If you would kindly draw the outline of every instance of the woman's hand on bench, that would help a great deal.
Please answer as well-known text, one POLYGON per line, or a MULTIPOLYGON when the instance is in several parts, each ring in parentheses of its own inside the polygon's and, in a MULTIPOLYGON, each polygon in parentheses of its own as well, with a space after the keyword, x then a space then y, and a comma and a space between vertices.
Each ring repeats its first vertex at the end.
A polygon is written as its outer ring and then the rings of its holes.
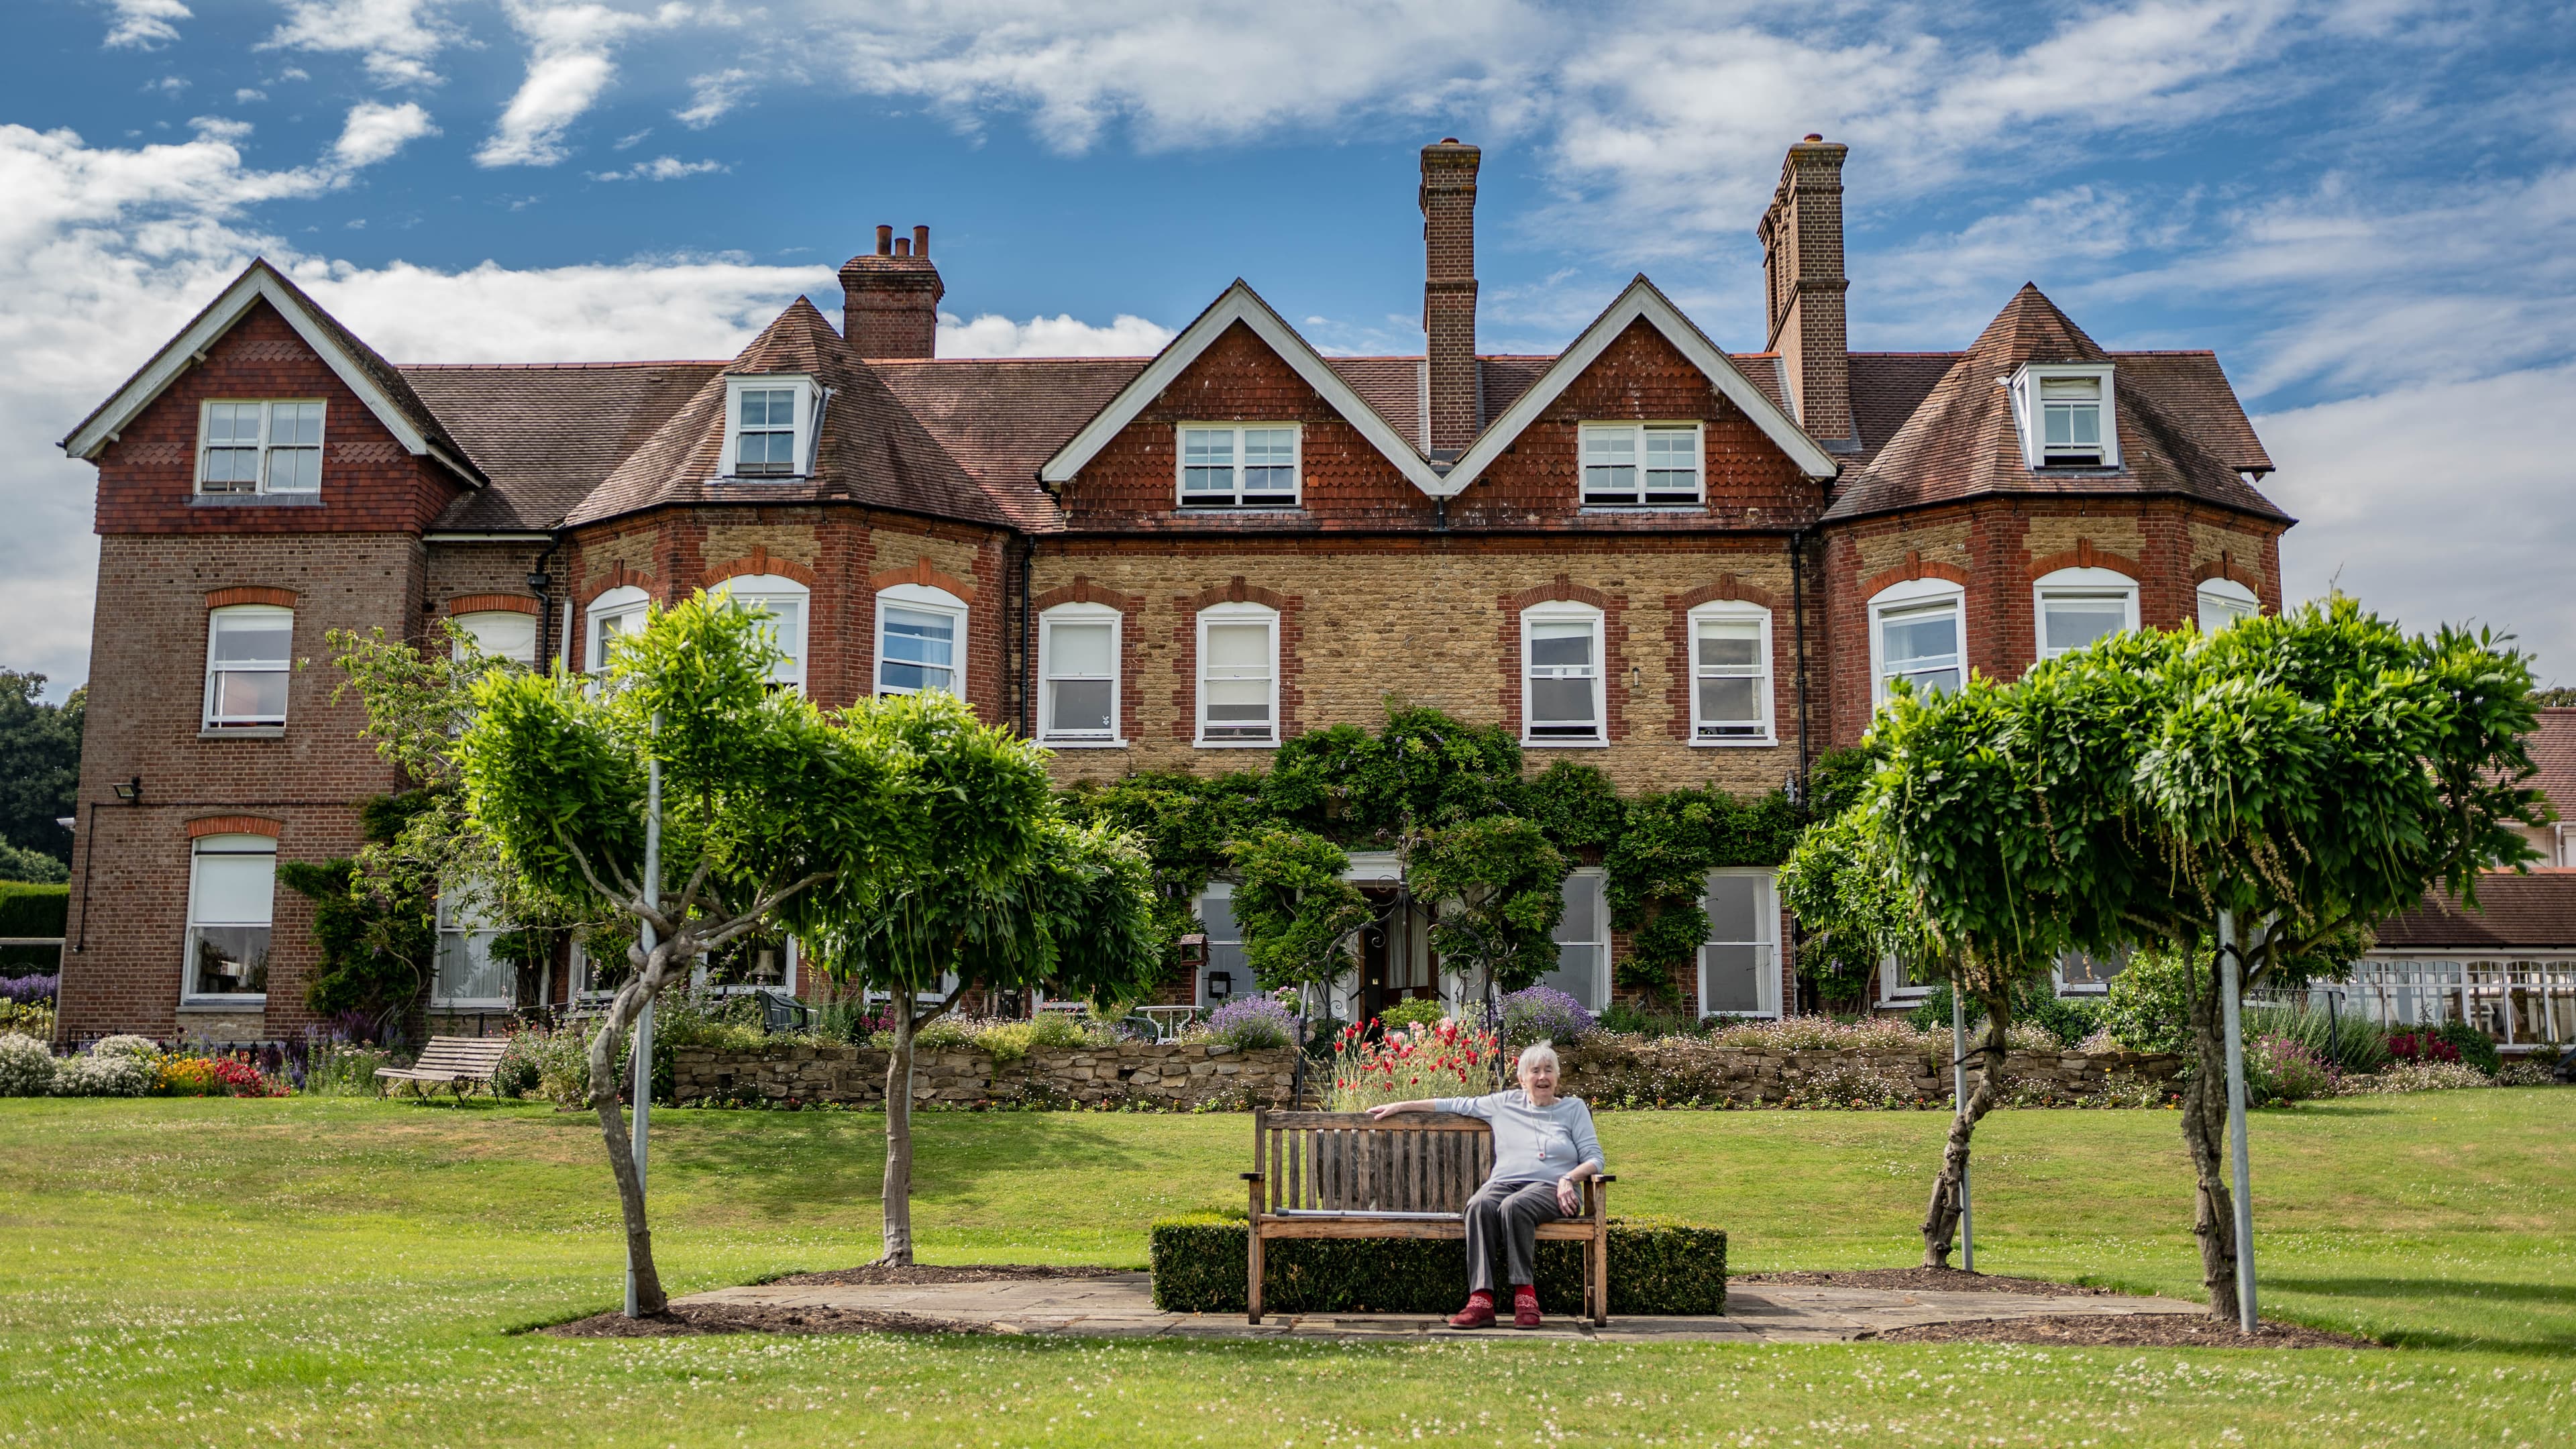
POLYGON ((1373 1120, 1382 1120, 1392 1115, 1411 1112, 1428 1112, 1436 1110, 1436 1103, 1428 1098, 1377 1105, 1366 1110, 1373 1120))

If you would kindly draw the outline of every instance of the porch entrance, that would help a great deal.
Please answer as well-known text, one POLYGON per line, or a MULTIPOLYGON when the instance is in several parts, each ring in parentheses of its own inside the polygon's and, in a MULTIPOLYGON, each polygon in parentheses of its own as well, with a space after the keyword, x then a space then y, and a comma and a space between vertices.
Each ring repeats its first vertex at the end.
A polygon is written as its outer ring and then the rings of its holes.
POLYGON ((1381 1017, 1386 1009, 1402 1000, 1437 997, 1437 971, 1426 942, 1419 940, 1415 907, 1400 886, 1364 886, 1361 891, 1378 919, 1361 931, 1357 942, 1359 957, 1359 1020, 1381 1017))

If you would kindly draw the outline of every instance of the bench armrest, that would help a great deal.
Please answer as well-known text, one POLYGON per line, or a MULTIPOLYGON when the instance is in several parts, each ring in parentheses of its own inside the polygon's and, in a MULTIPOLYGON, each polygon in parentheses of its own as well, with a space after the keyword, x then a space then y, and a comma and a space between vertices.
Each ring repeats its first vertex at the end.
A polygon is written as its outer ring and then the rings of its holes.
POLYGON ((1616 1175, 1607 1173, 1594 1174, 1592 1181, 1605 1184, 1617 1181, 1616 1175))

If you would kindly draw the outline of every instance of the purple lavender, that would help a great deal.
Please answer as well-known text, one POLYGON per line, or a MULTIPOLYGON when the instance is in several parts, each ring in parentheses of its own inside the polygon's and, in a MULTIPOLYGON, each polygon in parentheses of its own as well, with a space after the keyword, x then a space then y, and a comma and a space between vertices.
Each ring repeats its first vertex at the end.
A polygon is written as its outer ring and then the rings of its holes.
POLYGON ((1508 1047, 1520 1047, 1543 1039, 1561 1043, 1570 1042, 1595 1029, 1595 1016, 1569 994, 1552 987, 1537 985, 1501 996, 1499 1003, 1503 1041, 1508 1047))
POLYGON ((1201 1025, 1207 1035, 1243 1050, 1288 1046, 1298 1039, 1299 1018, 1284 1003, 1267 996, 1256 995, 1239 998, 1212 1012, 1201 1025))

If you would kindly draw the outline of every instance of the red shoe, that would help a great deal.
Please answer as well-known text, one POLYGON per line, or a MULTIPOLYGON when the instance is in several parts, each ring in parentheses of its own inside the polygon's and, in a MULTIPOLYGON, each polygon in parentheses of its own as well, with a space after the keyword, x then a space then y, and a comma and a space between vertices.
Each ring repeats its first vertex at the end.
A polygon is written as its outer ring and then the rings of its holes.
POLYGON ((1471 1294, 1465 1307, 1447 1320, 1450 1327, 1461 1329, 1478 1329, 1493 1326, 1496 1321, 1495 1303, 1490 1293, 1479 1291, 1471 1294))
POLYGON ((1533 1285, 1516 1285, 1514 1296, 1514 1327, 1522 1329, 1539 1328, 1542 1324, 1542 1318, 1533 1285))

